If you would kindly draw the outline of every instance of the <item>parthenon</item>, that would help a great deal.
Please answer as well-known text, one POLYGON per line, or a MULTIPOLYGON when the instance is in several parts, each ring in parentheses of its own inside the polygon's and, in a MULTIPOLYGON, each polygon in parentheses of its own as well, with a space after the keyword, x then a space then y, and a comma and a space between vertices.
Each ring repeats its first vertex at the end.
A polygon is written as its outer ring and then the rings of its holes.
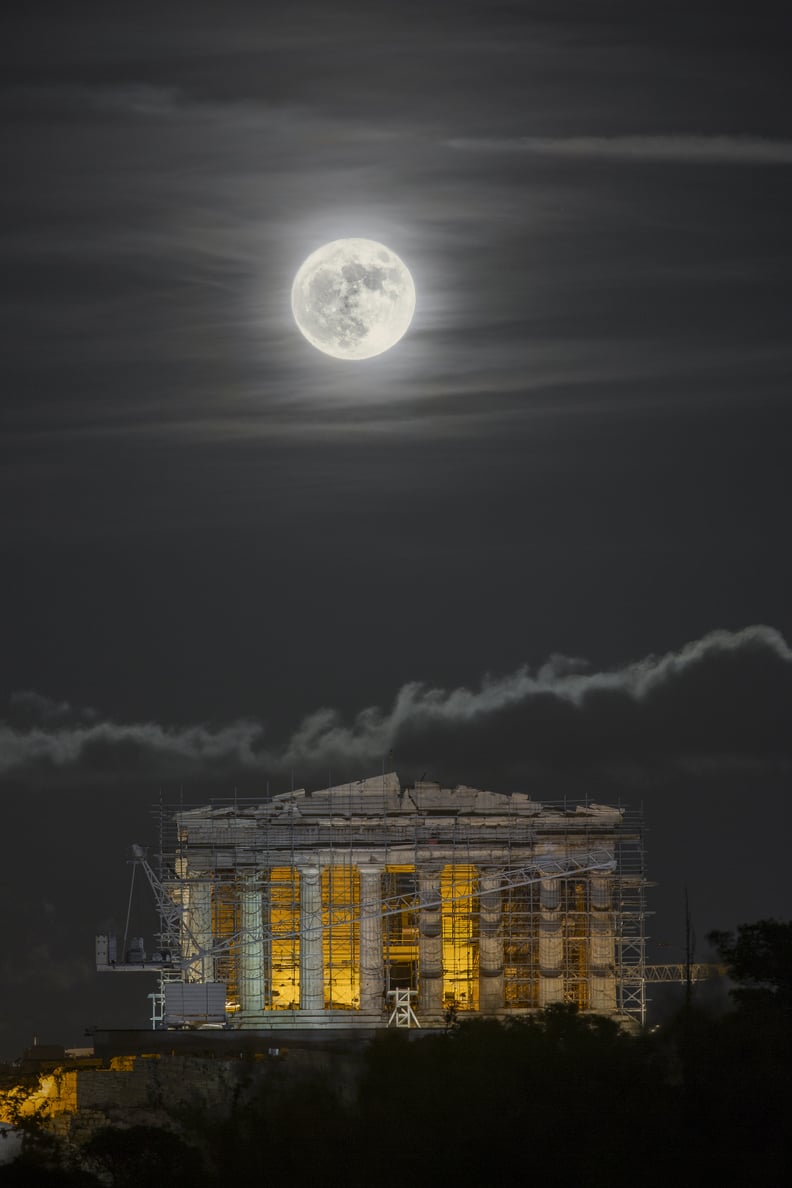
POLYGON ((449 788, 425 781, 403 788, 395 772, 312 792, 299 789, 260 803, 225 802, 174 812, 172 849, 163 868, 163 895, 175 908, 169 944, 177 956, 165 978, 165 1009, 173 1015, 175 1002, 194 1003, 200 987, 222 993, 227 1025, 245 1028, 351 1026, 370 1029, 388 1025, 398 998, 417 1027, 443 1026, 451 1012, 506 1017, 566 1002, 593 1013, 643 1018, 643 861, 640 826, 625 809, 593 803, 543 805, 523 793, 499 794, 464 786, 449 788))

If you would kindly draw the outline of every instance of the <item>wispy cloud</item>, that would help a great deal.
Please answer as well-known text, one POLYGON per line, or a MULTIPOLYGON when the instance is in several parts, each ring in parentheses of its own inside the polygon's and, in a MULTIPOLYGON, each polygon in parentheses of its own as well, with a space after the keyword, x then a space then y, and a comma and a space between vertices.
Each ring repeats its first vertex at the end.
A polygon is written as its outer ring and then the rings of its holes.
POLYGON ((368 707, 347 722, 335 709, 323 708, 307 716, 285 742, 273 745, 261 721, 243 720, 220 726, 201 724, 178 727, 151 722, 127 723, 93 720, 65 723, 53 719, 48 702, 42 700, 42 721, 22 727, 7 721, 0 726, 0 772, 79 772, 83 778, 100 775, 171 777, 180 773, 211 777, 235 771, 276 774, 291 771, 305 779, 328 768, 366 774, 392 751, 396 763, 454 769, 462 765, 504 770, 532 763, 571 764, 638 762, 655 758, 707 762, 714 756, 730 755, 752 761, 763 756, 792 757, 785 714, 792 692, 792 650, 776 629, 757 625, 736 632, 716 631, 675 651, 603 671, 591 671, 584 660, 554 655, 536 671, 524 666, 505 676, 485 678, 477 688, 442 689, 411 681, 398 691, 390 708, 368 707))
POLYGON ((10 695, 9 704, 15 720, 22 720, 34 724, 44 722, 51 723, 55 722, 92 721, 99 717, 97 711, 90 707, 76 707, 67 701, 58 701, 31 690, 19 690, 10 695))
POLYGON ((556 137, 456 138, 448 142, 452 148, 465 151, 513 154, 526 153, 574 158, 594 158, 700 164, 763 165, 792 165, 792 142, 752 136, 668 134, 639 135, 556 137))

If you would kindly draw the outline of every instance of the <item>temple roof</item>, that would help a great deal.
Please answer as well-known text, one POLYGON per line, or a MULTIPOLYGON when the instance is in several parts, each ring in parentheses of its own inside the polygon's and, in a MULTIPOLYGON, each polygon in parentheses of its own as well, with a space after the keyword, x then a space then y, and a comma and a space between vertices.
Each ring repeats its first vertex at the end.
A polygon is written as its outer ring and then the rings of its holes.
POLYGON ((364 779, 313 791, 302 788, 278 795, 258 805, 235 806, 207 806, 178 813, 176 817, 186 822, 191 818, 254 817, 259 820, 300 819, 306 820, 331 817, 365 817, 422 816, 506 818, 552 816, 620 820, 621 809, 598 804, 574 805, 568 808, 558 805, 546 806, 524 793, 503 794, 462 785, 444 787, 439 783, 421 780, 410 786, 402 786, 397 773, 390 772, 364 779))

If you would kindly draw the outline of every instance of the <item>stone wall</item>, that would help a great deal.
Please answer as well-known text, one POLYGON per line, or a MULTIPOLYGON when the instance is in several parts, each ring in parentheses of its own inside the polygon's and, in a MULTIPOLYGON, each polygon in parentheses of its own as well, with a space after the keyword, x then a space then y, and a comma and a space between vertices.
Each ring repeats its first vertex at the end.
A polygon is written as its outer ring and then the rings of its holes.
POLYGON ((238 1102, 243 1102, 267 1081, 286 1085, 322 1073, 329 1075, 343 1096, 353 1094, 359 1061, 353 1056, 298 1049, 276 1059, 262 1055, 230 1060, 156 1054, 114 1057, 107 1067, 68 1067, 41 1074, 35 1081, 0 1091, 0 1123, 37 1123, 47 1132, 78 1146, 106 1125, 143 1125, 172 1127, 180 1112, 228 1117, 238 1102))

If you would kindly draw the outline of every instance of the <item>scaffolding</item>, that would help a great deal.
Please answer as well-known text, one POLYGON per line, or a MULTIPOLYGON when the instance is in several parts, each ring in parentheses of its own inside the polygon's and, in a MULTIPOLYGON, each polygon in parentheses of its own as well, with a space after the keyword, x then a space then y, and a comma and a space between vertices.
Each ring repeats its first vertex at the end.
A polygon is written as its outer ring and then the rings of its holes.
POLYGON ((394 773, 309 794, 300 789, 266 801, 216 801, 196 807, 159 805, 160 851, 154 867, 138 853, 156 897, 161 919, 158 947, 150 961, 116 962, 112 968, 158 969, 161 979, 161 1025, 174 1022, 167 1002, 178 1000, 180 1016, 189 1025, 190 1000, 201 1003, 196 1019, 209 1019, 198 987, 223 987, 225 1025, 252 1028, 279 1026, 387 1026, 400 993, 422 1027, 441 1026, 456 1014, 508 1017, 562 1003, 643 1023, 645 1015, 645 874, 641 816, 618 806, 535 802, 521 793, 509 796, 463 787, 448 789, 425 782, 403 789, 394 773), (189 992, 168 990, 176 983, 195 988, 189 992))

